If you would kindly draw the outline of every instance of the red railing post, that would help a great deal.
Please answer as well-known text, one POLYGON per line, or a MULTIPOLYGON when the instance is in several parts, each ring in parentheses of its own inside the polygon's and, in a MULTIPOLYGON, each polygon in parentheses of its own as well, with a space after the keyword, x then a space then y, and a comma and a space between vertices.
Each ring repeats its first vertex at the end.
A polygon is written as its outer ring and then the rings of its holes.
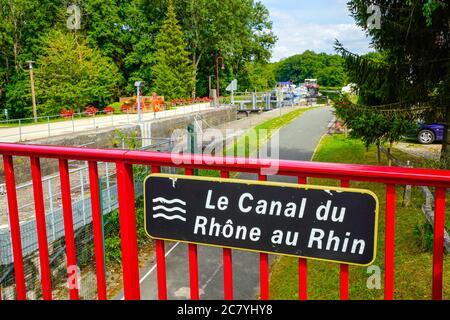
MULTIPOLYGON (((307 260, 304 258, 299 258, 298 263, 298 271, 299 277, 298 275, 299 287, 299 300, 308 300, 308 287, 307 266, 307 260)), ((303 185, 307 184, 307 178, 305 177, 298 177, 298 183, 303 185)))
POLYGON ((387 184, 386 193, 386 223, 385 246, 385 300, 394 300, 394 259, 395 251, 394 253, 395 245, 395 219, 396 197, 396 186, 393 184, 387 184))
POLYGON ((432 292, 432 296, 433 300, 442 300, 443 296, 443 264, 444 242, 445 214, 445 209, 446 203, 445 199, 446 195, 446 188, 436 188, 435 196, 434 239, 433 262, 433 273, 432 292))
POLYGON ((140 300, 140 294, 139 271, 136 222, 136 212, 135 208, 133 172, 132 165, 120 161, 116 163, 117 178, 118 186, 119 217, 120 223, 120 229, 122 252, 123 283, 124 285, 124 298, 127 300, 140 300))
POLYGON ((18 209, 16 188, 13 161, 13 156, 5 155, 3 156, 4 162, 4 171, 7 195, 10 227, 10 229, 14 261, 14 269, 16 284, 16 288, 17 298, 20 300, 26 300, 26 291, 23 260, 21 238, 20 226, 18 209))
MULTIPOLYGON (((349 268, 348 264, 341 264, 340 267, 340 299, 343 300, 348 300, 349 298, 348 293, 349 295, 349 283, 348 276, 349 268)), ((349 188, 350 186, 350 181, 346 180, 342 180, 341 183, 341 187, 345 188, 349 188)))
MULTIPOLYGON (((198 249, 196 244, 188 244, 189 265, 190 279, 190 292, 192 300, 200 300, 199 288, 198 261, 198 249)), ((186 175, 193 175, 194 173, 192 169, 186 169, 186 175)))
POLYGON ((38 239, 39 253, 41 272, 42 295, 44 300, 51 300, 52 298, 51 273, 49 261, 49 256, 47 236, 45 212, 42 183, 41 168, 39 158, 31 157, 31 168, 34 197, 36 220, 38 239))
POLYGON ((68 164, 67 160, 61 159, 59 161, 60 178, 64 221, 65 243, 66 247, 67 265, 69 292, 70 300, 79 300, 78 287, 78 280, 80 275, 78 275, 76 255, 74 231, 72 205, 70 181, 68 164))
MULTIPOLYGON (((224 279, 224 299, 227 300, 233 300, 233 277, 232 254, 232 250, 228 248, 224 248, 223 251, 223 257, 224 279)), ((227 171, 222 171, 221 174, 221 178, 225 179, 229 178, 229 172, 227 171)))
MULTIPOLYGON (((156 260, 157 272, 158 294, 158 300, 167 300, 168 296, 167 291, 166 268, 165 249, 165 242, 162 240, 156 240, 156 260)), ((158 166, 152 166, 152 173, 160 173, 162 169, 158 166)))
POLYGON ((92 221, 94 240, 95 262, 96 268, 97 288, 98 300, 107 300, 106 287, 105 264, 103 236, 103 226, 102 219, 103 221, 100 199, 101 199, 100 192, 99 183, 98 166, 96 161, 89 161, 89 175, 91 199, 92 215, 92 221))
POLYGON ((167 290, 166 275, 166 270, 165 247, 165 242, 162 240, 156 240, 156 251, 157 271, 158 293, 158 299, 161 300, 167 300, 168 298, 167 290))
MULTIPOLYGON (((260 253, 260 296, 261 300, 269 300, 270 295, 269 292, 269 257, 267 253, 260 253)), ((267 181, 267 176, 263 175, 259 175, 259 180, 262 181, 267 181)))

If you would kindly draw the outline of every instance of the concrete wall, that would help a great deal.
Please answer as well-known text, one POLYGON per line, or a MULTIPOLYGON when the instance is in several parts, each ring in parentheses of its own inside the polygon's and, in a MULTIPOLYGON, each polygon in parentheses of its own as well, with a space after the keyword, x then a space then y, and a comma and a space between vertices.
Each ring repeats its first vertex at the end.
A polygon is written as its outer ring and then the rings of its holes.
POLYGON ((189 115, 166 119, 157 122, 153 122, 143 125, 142 131, 145 138, 161 139, 170 138, 174 130, 181 129, 186 129, 188 125, 194 123, 196 117, 198 122, 202 124, 203 130, 205 130, 211 127, 215 127, 221 124, 237 120, 237 107, 223 107, 217 110, 206 111, 199 114, 201 116, 189 115))

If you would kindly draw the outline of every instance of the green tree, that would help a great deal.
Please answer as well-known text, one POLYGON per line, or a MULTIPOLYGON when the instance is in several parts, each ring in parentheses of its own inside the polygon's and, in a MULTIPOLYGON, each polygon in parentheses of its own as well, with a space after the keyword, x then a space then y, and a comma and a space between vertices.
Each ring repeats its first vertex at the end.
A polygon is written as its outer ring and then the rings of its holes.
MULTIPOLYGON (((372 46, 379 52, 378 56, 360 56, 350 53, 337 42, 336 49, 346 60, 346 67, 350 76, 350 81, 358 84, 360 88, 360 99, 356 108, 370 112, 382 113, 388 118, 403 118, 413 122, 421 118, 432 121, 450 124, 450 31, 448 24, 450 13, 450 8, 445 2, 432 0, 410 0, 406 1, 380 0, 353 0, 348 2, 349 9, 357 24, 364 29, 372 39, 372 46), (368 22, 371 14, 368 8, 371 4, 379 6, 381 15, 380 20, 381 28, 370 28, 368 22)), ((443 142, 442 157, 450 157, 450 149, 447 135, 443 142)), ((386 129, 391 131, 392 126, 386 129)))
POLYGON ((113 101, 117 93, 120 75, 115 64, 109 59, 105 57, 96 49, 92 49, 87 46, 85 40, 74 33, 64 33, 60 31, 53 31, 43 39, 42 53, 36 61, 37 67, 35 71, 36 77, 36 89, 39 95, 38 111, 40 115, 57 114, 63 108, 81 110, 89 104, 103 106, 113 101))
POLYGON ((189 53, 186 49, 187 45, 183 37, 183 33, 176 17, 175 9, 173 3, 169 2, 166 19, 163 24, 160 31, 156 37, 155 42, 156 53, 155 54, 155 64, 152 69, 153 75, 153 87, 156 92, 166 98, 166 101, 176 98, 185 98, 190 96, 195 85, 194 80, 195 71, 192 62, 189 58, 189 53))
POLYGON ((301 54, 292 56, 279 62, 276 69, 276 77, 277 81, 288 81, 290 80, 297 84, 302 82, 306 79, 314 78, 318 79, 319 84, 323 86, 342 86, 346 84, 347 78, 344 63, 344 59, 338 55, 330 55, 323 53, 317 54, 312 51, 308 50, 301 54))

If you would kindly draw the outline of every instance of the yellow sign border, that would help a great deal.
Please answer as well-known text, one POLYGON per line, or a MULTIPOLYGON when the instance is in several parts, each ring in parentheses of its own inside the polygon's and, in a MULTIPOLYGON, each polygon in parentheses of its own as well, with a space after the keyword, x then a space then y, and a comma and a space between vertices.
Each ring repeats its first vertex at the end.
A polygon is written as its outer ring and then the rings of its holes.
POLYGON ((243 251, 258 253, 264 253, 273 255, 300 258, 309 260, 322 261, 340 264, 345 264, 362 267, 366 267, 371 265, 375 262, 377 254, 377 250, 379 214, 379 200, 376 194, 369 190, 364 189, 348 188, 325 186, 320 186, 300 184, 265 181, 236 179, 230 178, 222 178, 182 175, 154 173, 156 174, 151 174, 144 179, 144 223, 145 233, 151 238, 155 240, 159 240, 189 244, 194 244, 217 248, 226 248, 243 251), (190 242, 174 239, 161 238, 152 236, 147 232, 146 205, 146 181, 152 177, 187 180, 188 180, 223 183, 229 183, 249 185, 255 185, 281 187, 310 190, 308 189, 321 190, 338 191, 344 193, 350 193, 348 192, 372 195, 376 202, 375 215, 374 242, 373 258, 371 262, 367 264, 363 264, 351 263, 343 261, 331 260, 321 258, 307 257, 281 253, 260 251, 249 249, 194 242, 190 242))

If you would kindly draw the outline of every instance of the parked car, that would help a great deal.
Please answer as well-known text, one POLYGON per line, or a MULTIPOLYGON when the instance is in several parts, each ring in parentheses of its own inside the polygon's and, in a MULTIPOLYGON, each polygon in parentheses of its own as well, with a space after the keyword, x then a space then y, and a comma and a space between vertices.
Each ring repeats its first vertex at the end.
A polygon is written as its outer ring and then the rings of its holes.
POLYGON ((411 132, 410 137, 418 140, 422 144, 431 144, 435 142, 442 142, 444 138, 444 133, 446 129, 447 131, 447 126, 443 124, 418 124, 417 130, 415 132, 411 132))

